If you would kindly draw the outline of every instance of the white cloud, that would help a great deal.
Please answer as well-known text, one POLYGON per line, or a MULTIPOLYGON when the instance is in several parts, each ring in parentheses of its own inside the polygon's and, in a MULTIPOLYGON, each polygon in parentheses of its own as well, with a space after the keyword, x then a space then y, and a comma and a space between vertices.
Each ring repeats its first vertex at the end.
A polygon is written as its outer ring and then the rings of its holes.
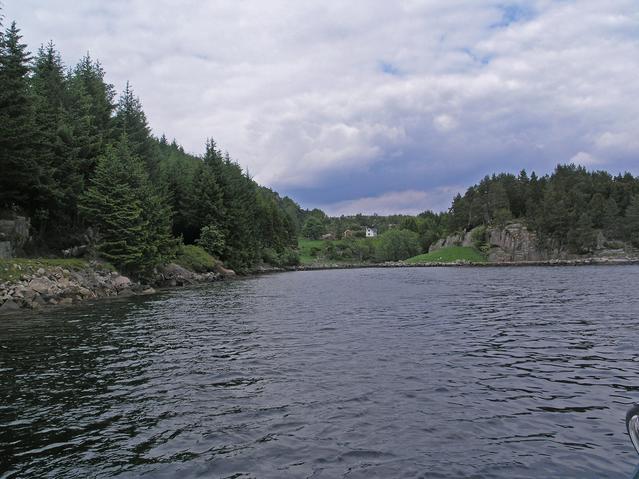
POLYGON ((590 154, 582 151, 583 152, 579 152, 572 157, 571 157, 569 162, 574 164, 583 166, 588 167, 592 167, 597 165, 601 165, 603 162, 597 158, 590 154))
POLYGON ((447 210, 452 196, 463 189, 462 187, 441 187, 429 192, 412 190, 395 192, 388 192, 378 196, 361 198, 322 205, 322 209, 332 216, 349 215, 359 213, 371 215, 375 214, 388 215, 400 212, 407 214, 418 214, 426 210, 441 211, 447 210))
POLYGON ((211 2, 160 0, 109 1, 23 0, 6 4, 6 17, 16 19, 33 51, 38 43, 53 39, 71 64, 88 50, 104 64, 109 79, 121 90, 128 78, 140 96, 154 131, 176 137, 189 151, 202 152, 205 138, 211 135, 260 181, 273 187, 296 192, 301 203, 307 206, 306 193, 325 191, 330 204, 353 197, 348 188, 338 191, 332 186, 357 173, 366 176, 369 187, 361 196, 374 198, 379 192, 436 190, 440 185, 469 183, 497 170, 517 171, 523 167, 544 172, 574 156, 585 165, 605 160, 606 167, 638 173, 639 83, 639 11, 634 0, 584 1, 514 0, 511 5, 526 12, 520 20, 503 17, 502 1, 445 0, 388 2, 381 0, 340 1, 222 0, 211 2))

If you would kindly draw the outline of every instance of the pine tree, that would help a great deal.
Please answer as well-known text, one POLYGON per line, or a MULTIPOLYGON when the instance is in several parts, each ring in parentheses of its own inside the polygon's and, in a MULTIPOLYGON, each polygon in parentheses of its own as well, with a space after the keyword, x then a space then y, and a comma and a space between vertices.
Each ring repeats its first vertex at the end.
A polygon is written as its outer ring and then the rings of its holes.
POLYGON ((69 184, 73 183, 75 165, 65 164, 70 160, 71 152, 60 138, 60 132, 64 129, 63 121, 67 116, 65 110, 66 82, 63 65, 59 54, 55 49, 51 41, 46 47, 42 46, 38 52, 31 81, 34 107, 34 157, 38 163, 40 175, 38 196, 33 200, 40 213, 35 217, 41 235, 45 235, 46 219, 52 217, 64 232, 69 227, 69 203, 67 199, 69 184))
POLYGON ((35 195, 38 187, 38 180, 41 176, 33 156, 33 110, 28 78, 30 57, 25 44, 21 43, 20 31, 14 21, 4 35, 0 52, 0 169, 0 205, 7 206, 15 205, 31 212, 31 201, 35 195))
POLYGON ((631 198, 625 213, 625 231, 626 237, 635 247, 639 247, 639 195, 633 195, 631 198))
POLYGON ((145 163, 148 171, 152 178, 157 178, 158 172, 158 151, 156 151, 154 142, 151 135, 146 116, 142 108, 139 98, 135 96, 129 83, 127 81, 125 89, 120 97, 113 122, 113 137, 118 139, 121 135, 126 134, 129 140, 132 154, 142 159, 145 163))
POLYGON ((76 168, 86 185, 93 173, 98 157, 104 153, 107 145, 112 140, 111 133, 111 117, 114 107, 113 101, 114 97, 113 86, 104 81, 104 72, 99 62, 93 62, 88 53, 74 69, 68 79, 68 89, 67 93, 69 117, 67 122, 66 143, 74 152, 75 160, 77 164, 76 168))
POLYGON ((205 163, 200 163, 195 170, 189 195, 188 219, 190 224, 193 226, 199 236, 200 230, 206 226, 219 228, 224 236, 225 233, 221 227, 224 222, 224 213, 222 192, 211 169, 205 163))
POLYGON ((602 224, 605 236, 611 239, 620 239, 622 236, 620 225, 619 209, 614 198, 610 197, 605 203, 603 216, 602 220, 602 224))
POLYGON ((91 185, 82 198, 81 207, 84 216, 97 229, 100 239, 96 249, 100 255, 126 271, 139 274, 147 274, 156 266, 167 260, 175 253, 175 242, 170 234, 171 219, 170 210, 150 184, 142 162, 139 158, 131 155, 127 138, 123 135, 116 147, 108 148, 105 154, 99 158, 91 185))

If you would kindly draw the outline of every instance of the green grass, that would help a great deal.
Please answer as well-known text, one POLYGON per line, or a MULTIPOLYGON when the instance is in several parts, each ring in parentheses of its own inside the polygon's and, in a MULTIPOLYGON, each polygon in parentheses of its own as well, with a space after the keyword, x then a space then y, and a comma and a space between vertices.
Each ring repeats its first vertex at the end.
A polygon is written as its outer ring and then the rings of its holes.
POLYGON ((321 250, 323 249, 324 245, 327 241, 323 240, 317 240, 299 239, 298 244, 300 259, 300 264, 311 264, 317 262, 317 258, 310 255, 312 248, 317 248, 321 250))
POLYGON ((420 255, 405 260, 406 263, 429 263, 433 262, 446 263, 450 263, 458 261, 464 261, 478 263, 483 263, 487 261, 485 256, 482 253, 471 247, 464 247, 454 246, 441 249, 433 252, 420 255))
POLYGON ((201 247, 194 245, 183 245, 180 249, 175 260, 175 263, 191 271, 201 273, 213 271, 218 261, 201 247))
MULTIPOLYGON (((26 274, 33 274, 40 268, 49 269, 47 268, 59 267, 70 270, 80 270, 85 269, 88 265, 86 261, 78 258, 70 258, 66 259, 60 258, 53 259, 43 258, 34 258, 32 259, 18 258, 6 260, 0 260, 0 282, 18 280, 22 276, 26 274)), ((104 266, 108 269, 113 268, 109 265, 104 266)))

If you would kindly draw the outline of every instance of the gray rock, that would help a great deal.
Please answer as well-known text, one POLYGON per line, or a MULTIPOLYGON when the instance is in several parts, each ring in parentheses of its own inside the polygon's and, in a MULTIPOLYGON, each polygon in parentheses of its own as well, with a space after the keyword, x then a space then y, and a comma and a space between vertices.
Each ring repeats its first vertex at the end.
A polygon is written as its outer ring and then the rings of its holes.
POLYGON ((55 283, 45 276, 41 278, 37 278, 33 279, 29 282, 29 288, 41 294, 51 295, 54 291, 56 287, 55 283))
POLYGON ((115 289, 119 291, 124 289, 129 288, 132 282, 131 281, 128 277, 120 275, 116 277, 112 280, 112 284, 115 289))
POLYGON ((16 301, 12 300, 7 300, 7 301, 3 303, 0 307, 0 312, 5 313, 6 313, 19 310, 20 308, 19 304, 16 301))

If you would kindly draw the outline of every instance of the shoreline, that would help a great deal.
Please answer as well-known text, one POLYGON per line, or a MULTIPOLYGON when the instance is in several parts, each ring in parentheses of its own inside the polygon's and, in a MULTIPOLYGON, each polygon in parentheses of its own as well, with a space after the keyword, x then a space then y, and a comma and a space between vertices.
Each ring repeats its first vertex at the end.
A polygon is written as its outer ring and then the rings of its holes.
POLYGON ((585 258, 583 259, 535 261, 495 262, 473 262, 461 261, 445 263, 434 262, 426 263, 387 262, 383 263, 327 263, 309 264, 283 268, 262 266, 255 268, 245 275, 224 274, 220 272, 197 273, 171 264, 166 266, 158 279, 151 285, 133 281, 116 271, 106 270, 95 264, 87 263, 85 268, 78 270, 69 270, 58 266, 45 269, 41 268, 31 274, 26 273, 16 280, 0 283, 0 317, 24 311, 35 311, 52 306, 69 306, 95 300, 145 296, 186 287, 204 285, 208 283, 236 279, 240 280, 267 274, 288 272, 359 269, 390 268, 473 268, 540 267, 618 266, 639 265, 639 258, 585 258))
POLYGON ((588 258, 586 259, 558 260, 530 261, 492 262, 470 262, 466 261, 448 262, 410 263, 401 262, 369 263, 327 263, 302 265, 286 268, 286 271, 309 271, 339 269, 395 268, 408 268, 463 267, 499 268, 508 267, 553 267, 586 266, 639 265, 639 258, 588 258))

